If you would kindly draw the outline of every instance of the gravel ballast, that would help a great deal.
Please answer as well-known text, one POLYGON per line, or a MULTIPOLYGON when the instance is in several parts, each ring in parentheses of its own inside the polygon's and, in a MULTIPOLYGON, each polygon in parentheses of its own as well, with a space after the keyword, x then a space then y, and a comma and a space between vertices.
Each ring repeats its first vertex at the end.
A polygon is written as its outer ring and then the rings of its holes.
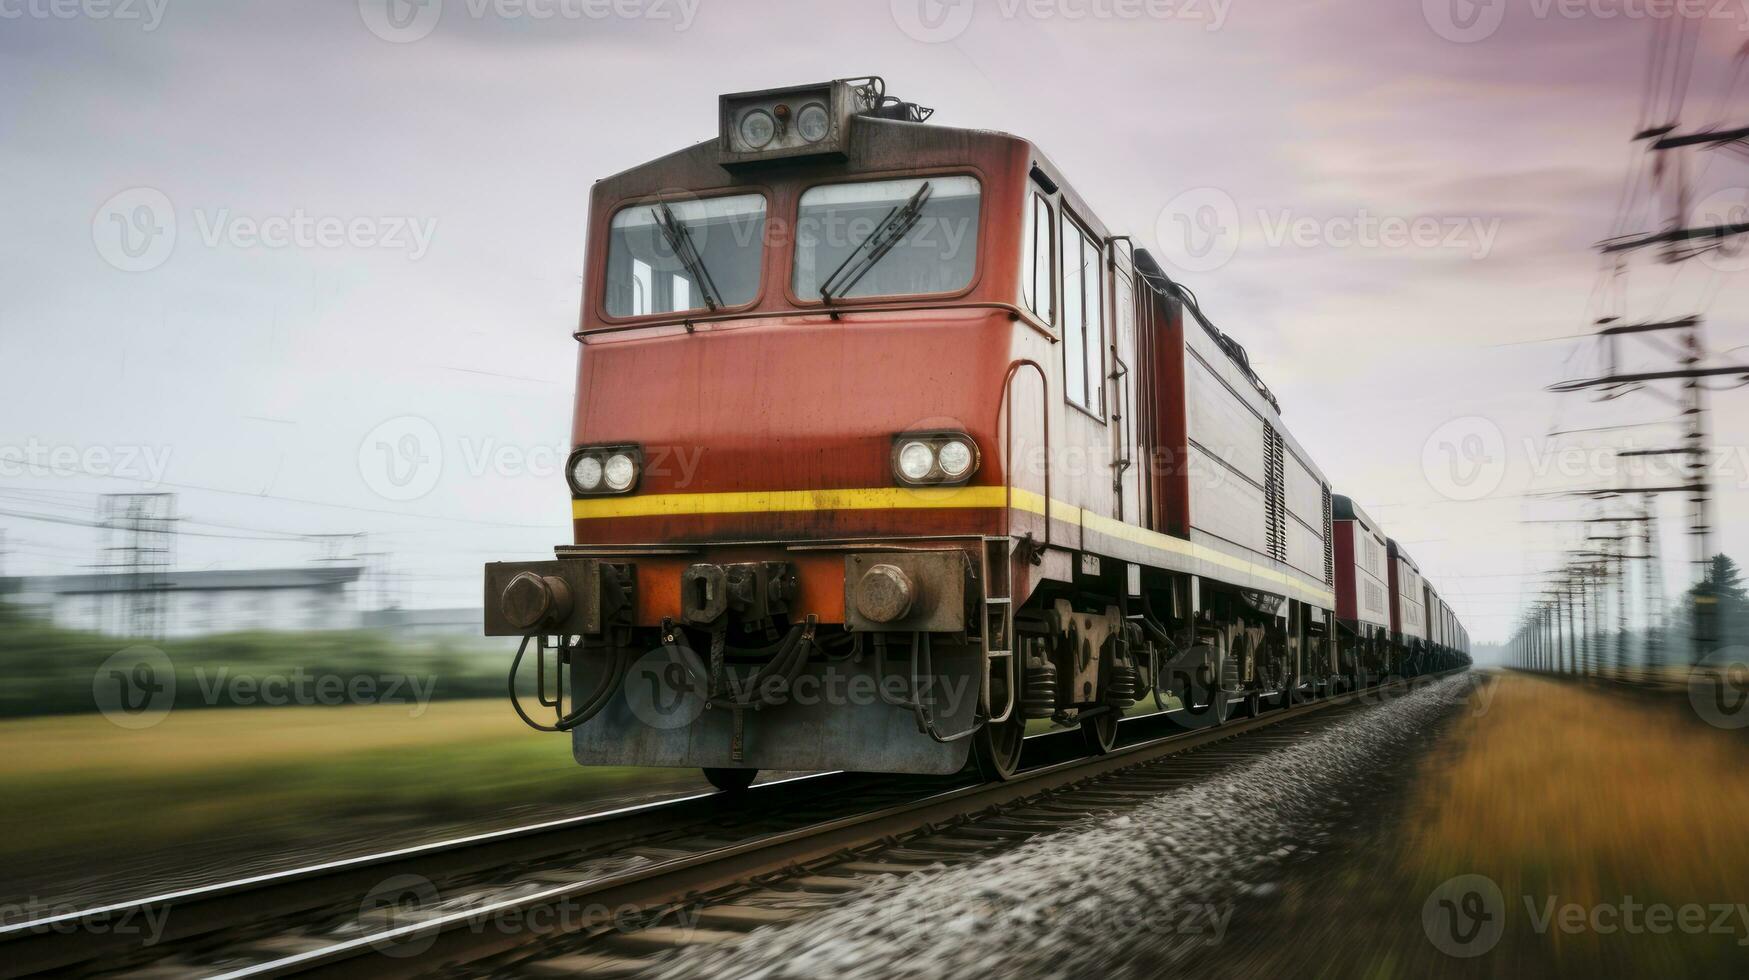
POLYGON ((652 977, 936 977, 1153 975, 1196 954, 1218 956, 1234 913, 1248 901, 1273 895, 1289 862, 1309 859, 1336 832, 1344 801, 1366 790, 1374 772, 1424 745, 1430 729, 1466 700, 1474 685, 1457 676, 1351 714, 1291 745, 1084 827, 1039 838, 980 862, 935 873, 881 879, 846 903, 787 927, 761 929, 730 947, 689 946, 648 971, 652 977))

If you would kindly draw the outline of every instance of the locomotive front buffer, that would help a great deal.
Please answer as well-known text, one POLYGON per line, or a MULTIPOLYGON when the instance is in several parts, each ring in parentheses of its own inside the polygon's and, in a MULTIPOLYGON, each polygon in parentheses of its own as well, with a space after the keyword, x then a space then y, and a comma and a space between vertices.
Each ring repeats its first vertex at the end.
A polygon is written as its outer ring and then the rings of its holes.
POLYGON ((1007 659, 987 657, 987 648, 1001 643, 1008 618, 977 615, 986 593, 979 538, 919 546, 870 542, 867 549, 788 552, 782 545, 751 549, 793 558, 748 557, 749 548, 629 549, 612 557, 563 557, 553 561, 487 563, 484 578, 485 633, 522 638, 511 671, 511 699, 522 720, 539 730, 571 732, 575 757, 582 764, 699 767, 721 780, 723 773, 841 768, 951 774, 966 765, 971 734, 994 714, 1015 711, 1013 704, 992 704, 989 663, 1006 672, 1007 659), (532 647, 536 667, 522 669, 532 647), (539 708, 524 710, 530 694, 539 708))

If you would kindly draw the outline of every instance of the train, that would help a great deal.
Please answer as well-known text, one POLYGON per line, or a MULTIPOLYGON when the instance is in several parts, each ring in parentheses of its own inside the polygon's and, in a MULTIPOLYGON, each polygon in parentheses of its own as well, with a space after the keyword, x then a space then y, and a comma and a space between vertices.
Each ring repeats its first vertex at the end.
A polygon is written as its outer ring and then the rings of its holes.
POLYGON ((759 770, 1014 775, 1029 726, 1077 729, 1089 753, 1112 751, 1121 717, 1155 712, 1182 726, 1218 725, 1295 701, 1467 665, 1469 636, 1408 555, 1330 481, 1284 423, 1280 404, 1241 347, 1147 251, 1106 225, 1039 146, 1008 133, 941 126, 874 76, 718 96, 718 135, 596 182, 591 189, 568 483, 573 537, 548 559, 485 564, 484 633, 519 639, 508 690, 517 715, 538 730, 568 733, 579 765, 698 768, 722 790, 744 789, 759 770))

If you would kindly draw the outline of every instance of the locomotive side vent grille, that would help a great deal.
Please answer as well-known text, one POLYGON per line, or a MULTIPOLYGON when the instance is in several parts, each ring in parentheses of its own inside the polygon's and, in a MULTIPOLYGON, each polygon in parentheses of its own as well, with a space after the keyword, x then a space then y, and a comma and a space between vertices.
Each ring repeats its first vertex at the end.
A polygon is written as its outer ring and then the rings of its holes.
POLYGON ((1325 583, 1328 588, 1334 585, 1333 517, 1333 501, 1330 487, 1326 484, 1322 489, 1322 531, 1324 550, 1325 583))
POLYGON ((1285 447, 1279 432, 1271 425, 1265 423, 1266 485, 1266 524, 1268 553, 1274 560, 1283 562, 1287 561, 1285 481, 1285 447))

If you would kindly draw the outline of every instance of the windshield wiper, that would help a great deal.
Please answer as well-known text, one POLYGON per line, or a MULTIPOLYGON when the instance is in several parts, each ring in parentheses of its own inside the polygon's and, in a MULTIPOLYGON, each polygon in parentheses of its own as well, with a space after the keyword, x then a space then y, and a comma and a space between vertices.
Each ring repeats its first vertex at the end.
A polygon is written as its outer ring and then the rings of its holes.
POLYGON ((926 180, 904 205, 892 208, 870 234, 858 244, 834 272, 819 284, 819 292, 823 303, 830 305, 835 297, 847 295, 868 272, 908 234, 918 221, 922 210, 932 194, 932 184, 926 180))
POLYGON ((689 230, 679 221, 665 202, 658 199, 654 207, 656 222, 670 248, 700 289, 701 296, 710 311, 715 312, 721 305, 720 295, 701 257, 697 251, 689 230))

